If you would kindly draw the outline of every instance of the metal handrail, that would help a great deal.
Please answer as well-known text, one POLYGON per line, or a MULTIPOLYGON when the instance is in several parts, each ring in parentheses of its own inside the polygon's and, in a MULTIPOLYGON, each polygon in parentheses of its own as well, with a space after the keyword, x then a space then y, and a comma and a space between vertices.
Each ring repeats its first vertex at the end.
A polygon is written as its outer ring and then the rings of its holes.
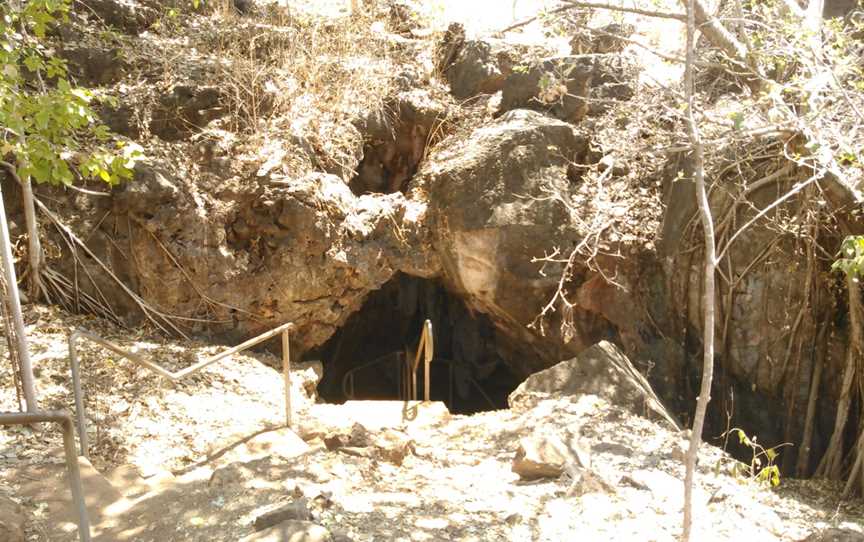
MULTIPOLYGON (((352 368, 343 375, 342 382, 342 391, 344 396, 349 399, 354 399, 354 374, 359 371, 376 365, 395 360, 397 363, 397 370, 399 370, 404 363, 403 360, 404 352, 389 352, 357 367, 352 368)), ((401 378, 397 388, 397 393, 402 400, 401 378)))
MULTIPOLYGON (((453 408, 454 402, 452 392, 454 381, 453 368, 457 365, 458 361, 439 357, 436 361, 450 366, 450 381, 449 385, 450 391, 450 407, 453 408)), ((466 379, 477 388, 481 395, 494 411, 498 407, 485 391, 477 380, 470 376, 466 379)))
POLYGON ((424 401, 428 402, 430 394, 430 364, 433 360, 434 354, 434 342, 431 321, 425 320, 421 331, 421 335, 416 352, 413 363, 400 352, 390 352, 352 369, 346 372, 342 380, 342 390, 344 395, 349 398, 353 398, 354 384, 354 374, 358 371, 389 361, 394 354, 398 355, 397 362, 397 370, 402 369, 401 365, 404 365, 404 369, 398 377, 400 381, 398 390, 399 400, 416 400, 416 374, 422 351, 425 365, 424 386, 424 401))
POLYGON ((68 413, 56 411, 36 411, 34 412, 0 413, 0 425, 4 426, 11 425, 28 425, 45 422, 56 423, 61 426, 63 436, 65 460, 69 475, 69 481, 73 502, 78 514, 78 533, 80 542, 90 542, 91 538, 88 514, 83 494, 83 489, 75 446, 73 425, 71 417, 68 413))
POLYGON ((434 353, 434 345, 431 320, 425 320, 421 331, 421 335, 415 355, 413 363, 407 366, 407 370, 405 374, 406 382, 406 395, 409 400, 417 401, 417 392, 416 373, 420 362, 421 352, 423 353, 424 361, 424 401, 428 402, 430 394, 430 368, 429 366, 433 359, 434 353))
POLYGON ((286 426, 290 428, 292 424, 292 413, 290 391, 290 355, 289 330, 293 327, 293 323, 286 323, 184 369, 176 372, 171 372, 137 354, 129 352, 101 337, 82 330, 76 330, 69 336, 68 343, 79 438, 82 456, 89 457, 89 446, 86 428, 86 420, 76 344, 79 339, 87 339, 115 353, 124 358, 174 382, 181 380, 224 358, 242 351, 282 333, 282 353, 285 402, 286 426))

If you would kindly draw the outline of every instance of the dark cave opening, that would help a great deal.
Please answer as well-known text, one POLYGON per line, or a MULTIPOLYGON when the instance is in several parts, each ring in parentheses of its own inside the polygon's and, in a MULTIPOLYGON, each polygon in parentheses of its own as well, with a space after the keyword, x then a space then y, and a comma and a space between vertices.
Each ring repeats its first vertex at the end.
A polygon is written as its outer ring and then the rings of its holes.
POLYGON ((366 117, 359 128, 364 135, 363 157, 357 167, 356 175, 349 181, 349 187, 355 195, 378 193, 386 194, 404 192, 426 156, 427 149, 440 131, 442 111, 422 101, 409 98, 400 98, 366 117))
MULTIPOLYGON (((399 400, 400 372, 406 356, 413 360, 424 321, 429 320, 432 324, 434 339, 434 355, 430 372, 431 401, 444 401, 451 412, 465 414, 507 408, 507 397, 521 380, 513 373, 497 348, 494 327, 487 316, 470 310, 461 299, 449 292, 438 282, 398 273, 393 279, 369 295, 363 305, 327 342, 310 354, 323 361, 324 376, 319 386, 321 397, 329 402, 340 403, 350 399, 365 400, 399 400)), ((418 400, 423 398, 422 362, 418 374, 418 400)))

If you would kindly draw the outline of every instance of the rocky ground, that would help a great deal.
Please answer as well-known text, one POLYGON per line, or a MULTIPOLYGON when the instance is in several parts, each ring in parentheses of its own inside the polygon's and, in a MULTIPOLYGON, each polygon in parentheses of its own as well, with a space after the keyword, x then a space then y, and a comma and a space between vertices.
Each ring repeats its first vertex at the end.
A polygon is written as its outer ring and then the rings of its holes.
MULTIPOLYGON (((298 407, 296 433, 285 429, 259 433, 281 419, 281 380, 270 354, 235 356, 206 369, 200 376, 175 387, 161 386, 157 378, 92 347, 83 348, 84 379, 95 442, 92 465, 83 465, 95 535, 100 540, 173 541, 200 540, 280 540, 278 533, 305 529, 314 540, 523 540, 675 540, 680 530, 685 435, 666 419, 643 380, 628 377, 627 361, 610 346, 590 349, 575 366, 564 364, 532 377, 511 396, 512 409, 461 416, 450 415, 440 403, 403 405, 397 402, 357 402, 341 405, 313 404, 309 392, 319 376, 313 367, 297 369, 294 380, 298 407), (616 361, 612 371, 590 360, 616 361), (601 367, 579 373, 577 367, 601 367)), ((696 493, 697 540, 800 540, 827 529, 843 529, 864 538, 864 509, 860 500, 839 500, 839 485, 783 479, 776 489, 740 474, 733 460, 720 450, 705 445, 700 456, 699 487, 696 493)), ((70 522, 58 433, 19 428, 0 433, 0 522, 12 541, 75 540, 74 524, 70 522)), ((28 312, 28 330, 33 340, 39 390, 46 408, 71 408, 65 340, 69 329, 82 327, 106 335, 122 347, 144 349, 153 359, 178 368, 215 351, 216 347, 118 333, 105 322, 32 307, 28 312)), ((7 365, 0 374, 0 409, 17 408, 7 365)))

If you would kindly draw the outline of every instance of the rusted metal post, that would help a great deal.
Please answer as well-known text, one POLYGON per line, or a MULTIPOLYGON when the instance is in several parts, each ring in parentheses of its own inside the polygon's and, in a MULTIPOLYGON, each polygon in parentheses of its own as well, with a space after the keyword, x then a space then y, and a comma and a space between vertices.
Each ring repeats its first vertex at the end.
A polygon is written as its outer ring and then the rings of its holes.
POLYGON ((429 403, 430 399, 430 382, 431 378, 430 369, 430 365, 434 356, 434 344, 432 330, 432 323, 427 319, 424 324, 423 347, 424 345, 424 400, 429 403))
POLYGON ((77 512, 79 538, 80 542, 91 542, 89 519, 86 507, 74 439, 74 431, 71 417, 64 412, 52 411, 37 411, 30 413, 0 413, 0 425, 27 425, 44 422, 56 423, 61 426, 63 437, 65 459, 69 477, 69 481, 73 503, 77 512))
POLYGON ((89 442, 86 430, 85 411, 83 401, 83 396, 80 375, 80 369, 76 346, 78 334, 73 332, 68 339, 68 346, 71 368, 72 381, 76 415, 80 446, 80 455, 89 459, 89 442))
POLYGON ((289 330, 285 329, 282 333, 282 349, 284 385, 286 424, 288 428, 292 427, 291 385, 290 366, 290 343, 289 330))

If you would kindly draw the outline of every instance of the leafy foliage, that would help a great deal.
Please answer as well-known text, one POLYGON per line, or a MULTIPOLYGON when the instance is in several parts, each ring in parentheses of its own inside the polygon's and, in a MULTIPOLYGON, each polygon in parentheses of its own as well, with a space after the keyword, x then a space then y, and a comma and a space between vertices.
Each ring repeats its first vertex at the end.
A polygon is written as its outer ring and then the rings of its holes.
POLYGON ((14 7, 9 3, 0 4, 0 132, 0 157, 14 156, 19 176, 53 184, 72 184, 76 177, 76 169, 79 177, 100 179, 112 185, 131 177, 135 162, 142 156, 140 146, 112 139, 107 128, 99 124, 91 105, 94 98, 93 92, 75 86, 69 81, 66 61, 55 56, 46 45, 46 34, 53 25, 68 20, 70 0, 29 0, 14 7))
POLYGON ((739 443, 751 449, 752 453, 752 457, 749 467, 736 462, 736 465, 740 466, 739 474, 743 474, 752 479, 772 487, 777 487, 780 483, 780 472, 779 467, 775 464, 775 460, 779 457, 778 447, 764 448, 757 440, 756 436, 750 437, 741 429, 734 428, 729 431, 738 435, 739 443))
POLYGON ((840 270, 847 274, 856 277, 860 277, 864 272, 864 236, 849 236, 844 239, 838 258, 832 265, 832 270, 840 270))

